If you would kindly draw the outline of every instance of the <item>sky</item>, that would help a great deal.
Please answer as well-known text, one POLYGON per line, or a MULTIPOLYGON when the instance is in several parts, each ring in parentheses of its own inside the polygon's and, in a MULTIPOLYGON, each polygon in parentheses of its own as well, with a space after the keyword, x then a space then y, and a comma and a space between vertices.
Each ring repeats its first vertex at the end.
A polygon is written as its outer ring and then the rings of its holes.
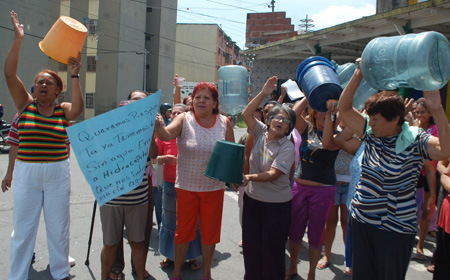
MULTIPOLYGON (((225 32, 241 49, 245 49, 245 37, 247 13, 252 13, 271 12, 273 8, 269 7, 271 0, 262 1, 258 0, 246 0, 242 1, 236 0, 178 0, 177 23, 217 23, 225 32)), ((309 19, 313 20, 314 27, 307 28, 315 31, 338 24, 375 14, 376 8, 376 0, 275 0, 274 12, 286 12, 286 17, 290 18, 295 30, 302 29, 298 26, 301 24, 300 20, 305 19, 307 14, 309 19)))

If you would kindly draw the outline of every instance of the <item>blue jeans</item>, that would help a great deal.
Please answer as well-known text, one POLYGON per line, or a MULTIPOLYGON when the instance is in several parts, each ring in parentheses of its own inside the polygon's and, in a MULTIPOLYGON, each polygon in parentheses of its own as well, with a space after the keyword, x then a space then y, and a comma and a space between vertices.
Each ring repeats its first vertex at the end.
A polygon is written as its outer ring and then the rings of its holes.
POLYGON ((162 191, 160 191, 158 187, 153 187, 153 202, 155 210, 156 220, 158 228, 158 232, 159 231, 161 224, 162 206, 162 191))

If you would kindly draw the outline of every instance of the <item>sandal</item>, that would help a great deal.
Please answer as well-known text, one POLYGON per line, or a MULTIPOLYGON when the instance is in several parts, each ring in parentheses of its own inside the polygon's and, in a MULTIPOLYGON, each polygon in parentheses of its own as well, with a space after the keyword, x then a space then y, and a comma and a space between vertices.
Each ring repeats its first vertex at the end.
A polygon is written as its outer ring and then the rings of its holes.
POLYGON ((124 280, 125 278, 125 276, 123 272, 121 271, 111 271, 109 276, 108 279, 109 280, 124 280))
POLYGON ((427 266, 427 271, 431 273, 434 273, 435 267, 435 265, 433 264, 431 264, 427 266))
POLYGON ((328 261, 320 260, 317 265, 316 268, 320 270, 322 270, 328 267, 329 266, 329 262, 328 261))
MULTIPOLYGON (((146 270, 144 272, 144 279, 146 280, 150 279, 150 275, 151 276, 149 272, 146 270)), ((132 270, 132 275, 136 277, 137 277, 136 271, 133 269, 132 270)))
POLYGON ((196 271, 194 270, 199 270, 201 268, 201 264, 199 260, 195 259, 193 260, 188 261, 188 263, 190 266, 191 270, 196 271))
POLYGON ((160 262, 160 268, 164 268, 168 267, 173 264, 173 260, 171 260, 167 258, 164 259, 164 260, 160 262))
POLYGON ((425 255, 420 253, 416 253, 416 255, 415 253, 411 259, 415 261, 421 261, 426 259, 426 256, 425 255))
POLYGON ((352 275, 352 271, 350 267, 345 267, 344 274, 350 276, 352 275))
POLYGON ((286 273, 285 278, 285 280, 289 280, 298 275, 298 273, 296 272, 292 273, 286 273))

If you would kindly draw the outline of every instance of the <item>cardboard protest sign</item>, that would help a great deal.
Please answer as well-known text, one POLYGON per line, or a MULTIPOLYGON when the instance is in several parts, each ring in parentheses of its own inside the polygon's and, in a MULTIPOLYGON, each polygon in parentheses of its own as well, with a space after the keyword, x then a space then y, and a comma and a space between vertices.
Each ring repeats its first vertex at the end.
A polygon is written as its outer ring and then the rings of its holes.
POLYGON ((141 182, 145 171, 147 158, 153 133, 161 92, 160 91, 145 98, 74 125, 67 128, 67 133, 81 170, 89 184, 98 203, 101 206, 112 199, 130 191, 137 187, 141 182))

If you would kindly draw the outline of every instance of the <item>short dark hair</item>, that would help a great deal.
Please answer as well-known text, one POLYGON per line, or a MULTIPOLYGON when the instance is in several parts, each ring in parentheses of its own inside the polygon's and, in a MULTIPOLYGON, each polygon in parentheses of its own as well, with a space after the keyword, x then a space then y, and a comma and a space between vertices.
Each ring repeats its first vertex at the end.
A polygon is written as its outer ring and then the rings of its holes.
POLYGON ((385 90, 373 95, 366 100, 365 105, 366 110, 369 115, 375 115, 379 113, 386 119, 390 122, 398 116, 399 118, 397 125, 401 126, 405 121, 405 108, 403 99, 397 91, 389 91, 385 90))
POLYGON ((276 105, 281 105, 280 103, 275 100, 270 100, 266 102, 265 102, 263 106, 262 105, 263 110, 267 105, 271 104, 276 105))
POLYGON ((270 127, 270 123, 274 116, 275 116, 281 111, 283 111, 287 113, 288 117, 291 122, 289 125, 289 129, 286 135, 286 136, 290 134, 295 127, 296 121, 296 115, 294 111, 292 109, 285 105, 280 105, 278 104, 273 107, 268 113, 267 117, 268 117, 266 124, 269 129, 270 127))
POLYGON ((132 90, 129 94, 127 98, 127 100, 131 100, 132 93, 137 92, 141 92, 145 94, 147 96, 151 95, 150 94, 149 92, 142 90, 132 90))

